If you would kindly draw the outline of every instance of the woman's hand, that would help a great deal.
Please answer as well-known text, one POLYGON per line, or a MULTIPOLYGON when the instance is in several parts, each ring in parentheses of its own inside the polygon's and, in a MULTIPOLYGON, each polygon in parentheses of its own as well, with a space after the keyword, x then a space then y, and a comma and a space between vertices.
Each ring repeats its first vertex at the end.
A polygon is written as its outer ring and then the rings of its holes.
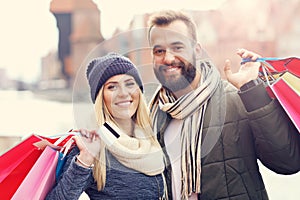
MULTIPOLYGON (((227 80, 237 88, 240 89, 241 86, 248 82, 257 78, 258 76, 259 69, 261 65, 259 62, 247 62, 241 65, 239 71, 236 73, 232 73, 231 68, 231 64, 230 60, 226 60, 225 63, 224 70, 227 80)), ((253 52, 249 51, 245 49, 238 49, 237 54, 243 59, 250 59, 254 61, 261 56, 253 52)))
MULTIPOLYGON (((98 134, 95 130, 89 131, 91 130, 82 129, 78 129, 80 130, 76 130, 73 132, 80 132, 81 135, 75 136, 73 137, 75 141, 78 148, 79 148, 80 152, 78 156, 78 160, 82 161, 86 164, 90 166, 94 163, 94 161, 97 157, 98 154, 100 150, 100 138, 98 134)), ((79 162, 77 162, 80 164, 83 164, 79 162)))

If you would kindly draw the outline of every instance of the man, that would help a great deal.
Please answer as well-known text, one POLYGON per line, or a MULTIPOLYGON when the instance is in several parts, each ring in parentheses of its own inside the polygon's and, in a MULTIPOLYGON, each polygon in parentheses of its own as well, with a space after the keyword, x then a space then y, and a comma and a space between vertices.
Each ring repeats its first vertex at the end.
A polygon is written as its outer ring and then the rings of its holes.
MULTIPOLYGON (((251 199, 256 200, 268 198, 258 166, 257 159, 274 172, 282 174, 292 174, 300 171, 300 135, 290 121, 276 100, 270 98, 261 82, 257 79, 260 63, 254 62, 248 62, 242 65, 238 73, 232 74, 229 59, 225 63, 224 71, 229 82, 222 80, 217 70, 197 41, 196 26, 190 17, 182 12, 170 11, 161 11, 150 17, 148 37, 153 56, 153 68, 156 76, 162 86, 156 93, 150 103, 150 108, 154 131, 158 132, 158 137, 165 153, 167 169, 165 173, 167 182, 170 199, 251 199)), ((242 58, 248 58, 255 61, 259 55, 241 48, 237 53, 242 58)))

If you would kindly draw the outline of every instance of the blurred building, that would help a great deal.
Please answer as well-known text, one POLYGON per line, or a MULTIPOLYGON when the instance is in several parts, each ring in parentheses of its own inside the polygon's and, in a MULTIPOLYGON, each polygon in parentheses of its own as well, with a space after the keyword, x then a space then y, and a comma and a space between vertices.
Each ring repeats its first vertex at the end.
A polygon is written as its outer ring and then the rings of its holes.
MULTIPOLYGON (((238 48, 247 48, 267 57, 284 57, 293 55, 295 56, 300 55, 300 46, 298 45, 300 41, 300 11, 300 0, 292 0, 288 2, 281 0, 267 0, 262 2, 258 0, 248 1, 228 0, 217 10, 200 11, 196 10, 183 10, 192 16, 198 28, 198 39, 201 45, 208 53, 224 78, 223 67, 226 59, 231 59, 233 70, 236 71, 239 69, 240 58, 235 53, 238 48)), ((137 51, 131 58, 139 65, 148 65, 151 61, 149 50, 144 49, 143 53, 137 51)), ((150 13, 141 16, 137 16, 132 19, 130 29, 135 30, 143 27, 147 27, 147 21, 150 13)), ((131 43, 136 43, 136 40, 141 40, 141 35, 133 36, 131 43)), ((145 35, 140 43, 147 43, 147 39, 145 35)), ((145 74, 151 74, 148 70, 145 74)))
POLYGON ((6 73, 6 69, 2 68, 0 68, 0 89, 4 89, 8 88, 7 81, 8 83, 8 78, 6 73))
MULTIPOLYGON (((223 67, 226 59, 230 59, 232 62, 233 71, 237 71, 239 67, 240 59, 235 53, 238 48, 247 48, 267 57, 283 57, 297 54, 300 50, 299 42, 300 28, 300 0, 291 0, 287 2, 282 0, 270 0, 262 1, 256 0, 250 1, 228 0, 217 10, 200 11, 198 10, 185 10, 194 18, 198 28, 198 39, 201 45, 208 53, 224 78, 223 67)), ((86 96, 87 86, 85 75, 85 68, 87 63, 91 58, 103 55, 110 51, 114 51, 128 56, 138 67, 141 73, 143 80, 146 84, 157 82, 152 70, 151 51, 148 44, 147 37, 147 22, 151 13, 146 13, 141 15, 137 15, 133 18, 127 31, 121 31, 117 28, 112 37, 106 40, 102 37, 101 30, 100 11, 92 0, 52 0, 50 6, 50 10, 56 18, 59 31, 58 57, 61 65, 58 67, 52 57, 52 53, 43 63, 44 72, 43 77, 44 80, 59 78, 58 72, 70 84, 66 87, 74 87, 79 96, 86 96), (52 72, 47 69, 51 65, 52 72), (60 72, 56 69, 60 68, 60 72)))
POLYGON ((39 89, 43 89, 42 90, 50 88, 53 89, 57 89, 66 88, 67 86, 67 81, 63 75, 62 70, 62 66, 58 59, 57 51, 54 52, 52 51, 42 58, 41 63, 41 74, 39 84, 39 89))
POLYGON ((58 52, 58 56, 61 66, 61 73, 64 77, 68 84, 72 84, 78 70, 81 66, 83 61, 90 51, 98 44, 103 41, 103 37, 101 33, 100 24, 100 12, 95 3, 91 0, 52 0, 50 6, 50 10, 56 18, 58 31, 59 31, 58 52))
POLYGON ((0 68, 0 90, 15 89, 17 88, 17 83, 14 79, 13 81, 11 78, 10 79, 7 73, 7 69, 3 68, 0 68))

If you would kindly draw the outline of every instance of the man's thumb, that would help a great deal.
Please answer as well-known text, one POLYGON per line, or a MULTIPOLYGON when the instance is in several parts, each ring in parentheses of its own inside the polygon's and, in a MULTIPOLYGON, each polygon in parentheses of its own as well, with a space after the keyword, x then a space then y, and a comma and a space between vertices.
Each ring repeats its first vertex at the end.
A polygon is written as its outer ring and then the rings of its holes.
POLYGON ((225 62, 224 71, 226 78, 226 79, 230 78, 230 77, 232 74, 231 68, 231 64, 230 60, 227 59, 225 62))

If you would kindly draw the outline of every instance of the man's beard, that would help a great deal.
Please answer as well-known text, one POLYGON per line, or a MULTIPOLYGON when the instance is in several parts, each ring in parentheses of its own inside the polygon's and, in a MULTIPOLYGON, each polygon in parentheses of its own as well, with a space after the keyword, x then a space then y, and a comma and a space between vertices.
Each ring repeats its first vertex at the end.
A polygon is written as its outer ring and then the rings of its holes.
POLYGON ((193 64, 189 62, 186 66, 183 62, 180 61, 179 63, 171 63, 171 66, 180 66, 181 70, 181 76, 177 78, 172 79, 172 77, 167 80, 165 78, 162 72, 165 67, 168 67, 165 65, 160 65, 157 70, 156 68, 154 71, 156 77, 162 85, 173 92, 176 92, 183 89, 187 87, 191 84, 194 79, 196 75, 195 58, 193 64))

